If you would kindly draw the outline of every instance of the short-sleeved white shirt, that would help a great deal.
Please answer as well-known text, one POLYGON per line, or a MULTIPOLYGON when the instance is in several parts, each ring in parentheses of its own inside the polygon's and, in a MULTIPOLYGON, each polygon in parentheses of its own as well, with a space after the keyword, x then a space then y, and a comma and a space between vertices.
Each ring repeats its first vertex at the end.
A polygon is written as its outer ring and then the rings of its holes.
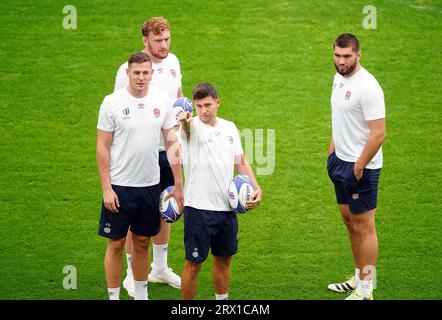
MULTIPOLYGON (((158 63, 152 63, 152 67, 154 71, 149 86, 150 87, 156 86, 167 94, 171 100, 177 100, 178 91, 182 86, 182 76, 179 61, 175 54, 169 53, 167 57, 158 63)), ((126 71, 128 67, 128 61, 121 65, 117 72, 114 91, 120 89, 128 84, 128 77, 126 71)), ((162 152, 165 148, 163 138, 161 136, 159 148, 162 152)))
MULTIPOLYGON (((350 77, 344 77, 338 73, 334 77, 331 99, 332 113, 332 134, 336 155, 339 159, 349 162, 356 162, 360 156, 367 142, 370 132, 367 121, 375 120, 385 118, 385 108, 384 95, 382 89, 376 79, 366 69, 362 68, 350 77)), ((383 163, 382 146, 377 153, 367 165, 366 168, 371 169, 377 169, 382 167, 383 163)))
POLYGON ((160 171, 158 163, 158 149, 162 128, 167 129, 173 127, 176 122, 172 110, 172 101, 162 92, 154 88, 149 87, 147 96, 140 98, 131 96, 125 87, 105 97, 100 108, 97 127, 101 131, 113 132, 113 136, 110 151, 110 174, 111 184, 123 186, 142 187, 158 184, 160 180, 160 171))
POLYGON ((223 211, 231 211, 228 200, 228 191, 229 185, 233 178, 235 161, 235 156, 243 154, 243 151, 238 131, 234 123, 217 117, 217 125, 213 127, 204 123, 196 117, 192 120, 195 126, 191 132, 189 141, 185 137, 180 137, 181 147, 181 155, 185 178, 185 188, 184 192, 185 206, 190 206, 200 210, 223 211))

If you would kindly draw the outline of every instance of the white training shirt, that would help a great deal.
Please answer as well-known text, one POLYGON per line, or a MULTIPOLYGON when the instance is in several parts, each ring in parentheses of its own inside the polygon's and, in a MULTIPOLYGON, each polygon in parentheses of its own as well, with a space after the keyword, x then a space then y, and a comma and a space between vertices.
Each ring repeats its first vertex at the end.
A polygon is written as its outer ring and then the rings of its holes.
MULTIPOLYGON (((175 101, 178 95, 178 91, 182 86, 182 77, 178 58, 170 52, 167 57, 158 63, 152 63, 152 67, 154 71, 152 78, 149 84, 149 87, 156 86, 167 94, 171 100, 175 101)), ((128 77, 126 71, 128 67, 128 61, 121 65, 117 72, 114 91, 126 86, 128 83, 128 77)), ((163 138, 161 136, 160 145, 160 150, 165 151, 163 138)))
POLYGON ((110 174, 111 184, 120 186, 141 187, 150 186, 160 183, 160 171, 158 163, 158 147, 163 128, 167 129, 173 127, 176 121, 172 111, 172 102, 166 94, 155 88, 149 88, 146 96, 142 98, 136 98, 129 94, 127 86, 105 97, 100 108, 97 127, 100 130, 114 133, 110 150, 110 174))
MULTIPOLYGON (((375 120, 385 118, 385 110, 384 95, 382 89, 376 79, 365 69, 362 67, 358 72, 350 77, 344 77, 337 72, 334 78, 331 100, 332 112, 332 134, 336 155, 339 159, 349 162, 356 162, 360 156, 366 144, 370 131, 366 121, 375 120)), ((382 167, 383 163, 382 146, 377 153, 365 168, 372 169, 377 169, 382 167)))
POLYGON ((194 127, 191 132, 189 141, 180 135, 181 149, 181 155, 185 178, 185 187, 184 192, 185 206, 190 206, 201 210, 224 211, 232 211, 229 205, 228 198, 229 183, 233 180, 235 156, 243 154, 240 137, 236 125, 232 122, 219 118, 215 127, 205 124, 196 117, 193 119, 194 127))

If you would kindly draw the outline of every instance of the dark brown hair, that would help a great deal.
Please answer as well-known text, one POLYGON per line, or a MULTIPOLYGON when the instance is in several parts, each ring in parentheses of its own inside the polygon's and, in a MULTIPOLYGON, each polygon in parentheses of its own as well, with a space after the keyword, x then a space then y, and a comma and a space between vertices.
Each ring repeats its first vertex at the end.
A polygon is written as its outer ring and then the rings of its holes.
POLYGON ((140 63, 149 62, 150 66, 151 64, 151 60, 149 56, 146 53, 142 52, 139 52, 132 54, 128 61, 128 66, 129 66, 134 63, 140 63))
POLYGON ((333 49, 336 45, 337 46, 341 48, 347 48, 352 47, 354 52, 355 51, 359 51, 360 49, 360 45, 358 39, 353 35, 349 33, 344 33, 337 37, 333 45, 333 49))
POLYGON ((218 94, 215 87, 212 85, 208 83, 199 83, 192 91, 193 100, 196 100, 203 99, 209 96, 215 99, 219 98, 218 97, 218 94))

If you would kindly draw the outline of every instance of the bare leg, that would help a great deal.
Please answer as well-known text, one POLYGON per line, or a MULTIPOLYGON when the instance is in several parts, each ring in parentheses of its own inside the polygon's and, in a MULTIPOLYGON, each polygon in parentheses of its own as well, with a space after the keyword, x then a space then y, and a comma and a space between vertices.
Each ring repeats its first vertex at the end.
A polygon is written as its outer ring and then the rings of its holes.
POLYGON ((371 280, 374 274, 378 253, 378 243, 375 225, 375 216, 376 210, 374 209, 364 213, 351 215, 352 224, 355 231, 355 239, 356 239, 359 262, 361 273, 361 280, 371 280))
POLYGON ((131 254, 132 252, 132 242, 133 244, 132 237, 132 233, 129 229, 126 239, 125 248, 125 250, 127 254, 131 254))
POLYGON ((152 237, 153 243, 156 245, 161 245, 166 244, 169 242, 170 234, 170 224, 165 222, 164 220, 161 220, 161 227, 160 231, 156 236, 152 237))
POLYGON ((339 207, 343 221, 346 226, 348 231, 351 244, 352 252, 353 255, 355 268, 356 268, 360 269, 359 256, 357 244, 357 236, 353 226, 353 223, 351 217, 352 215, 349 209, 349 205, 347 204, 340 204, 339 207))
POLYGON ((123 266, 122 254, 124 245, 124 238, 116 240, 112 239, 108 239, 108 242, 105 254, 104 264, 105 268, 107 287, 110 288, 116 288, 120 287, 121 277, 123 266))
POLYGON ((197 278, 198 274, 202 267, 202 263, 194 263, 187 260, 186 261, 181 277, 182 294, 183 300, 192 300, 195 298, 197 285, 197 278))
POLYGON ((216 294, 224 294, 228 293, 230 281, 230 269, 231 265, 232 257, 221 257, 213 256, 213 264, 212 275, 216 294))
POLYGON ((148 276, 149 262, 149 255, 150 237, 146 237, 137 235, 132 233, 133 244, 132 249, 132 258, 131 265, 132 263, 133 276, 135 281, 143 281, 147 280, 148 276))

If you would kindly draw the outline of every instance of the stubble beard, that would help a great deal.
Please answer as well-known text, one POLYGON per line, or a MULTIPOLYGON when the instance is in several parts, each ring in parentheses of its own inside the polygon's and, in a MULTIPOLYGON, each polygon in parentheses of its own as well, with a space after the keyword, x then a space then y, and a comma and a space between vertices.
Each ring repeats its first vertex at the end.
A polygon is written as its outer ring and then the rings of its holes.
POLYGON ((335 67, 337 71, 340 75, 345 76, 350 74, 356 69, 357 63, 355 62, 342 71, 340 70, 339 66, 335 64, 335 67))

